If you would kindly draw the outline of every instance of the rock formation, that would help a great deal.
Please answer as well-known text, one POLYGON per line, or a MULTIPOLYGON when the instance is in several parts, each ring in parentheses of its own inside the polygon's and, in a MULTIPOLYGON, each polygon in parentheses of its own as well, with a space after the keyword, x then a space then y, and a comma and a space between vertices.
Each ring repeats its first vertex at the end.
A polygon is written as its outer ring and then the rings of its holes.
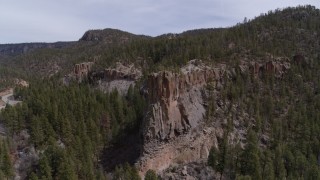
POLYGON ((15 80, 14 78, 14 83, 19 86, 24 87, 29 87, 29 83, 26 81, 25 80, 16 78, 15 80))
POLYGON ((87 74, 91 71, 92 65, 95 63, 91 62, 82 62, 84 63, 76 64, 75 65, 73 70, 73 74, 78 81, 80 82, 85 78, 89 75, 87 74))
POLYGON ((214 128, 203 129, 203 118, 205 114, 204 95, 204 87, 209 81, 216 85, 221 83, 226 67, 222 64, 215 68, 204 65, 200 60, 192 60, 186 66, 182 68, 180 73, 176 73, 165 71, 151 74, 148 78, 146 95, 148 100, 149 105, 144 125, 143 133, 144 141, 142 156, 137 165, 143 175, 148 169, 154 169, 160 171, 165 169, 171 164, 175 162, 191 162, 203 158, 207 158, 210 147, 216 142, 216 136, 221 136, 222 131, 214 128))
MULTIPOLYGON (((213 67, 206 65, 199 60, 192 60, 178 72, 161 71, 161 72, 150 74, 147 80, 145 92, 148 103, 148 107, 144 121, 142 132, 143 140, 142 154, 139 160, 136 164, 142 176, 148 169, 153 169, 159 172, 169 167, 169 165, 176 163, 187 163, 206 159, 212 146, 217 146, 217 138, 221 138, 223 134, 223 130, 220 125, 225 121, 222 119, 209 125, 204 120, 204 116, 206 112, 206 103, 208 91, 206 87, 209 83, 217 94, 219 94, 219 89, 225 84, 225 78, 231 78, 237 75, 234 68, 231 67, 227 68, 225 64, 220 64, 213 67)), ((265 73, 269 73, 274 75, 280 77, 290 68, 290 64, 287 58, 275 58, 271 61, 261 62, 241 61, 238 67, 242 73, 251 73, 256 77, 260 77, 265 73)), ((239 130, 237 138, 241 139, 243 132, 239 130)), ((226 105, 222 111, 228 110, 226 105)))
POLYGON ((105 92, 110 92, 115 89, 116 89, 122 94, 126 94, 127 90, 129 89, 130 85, 134 86, 137 80, 139 80, 142 76, 142 72, 132 64, 126 65, 119 62, 117 62, 115 67, 113 68, 108 68, 103 71, 98 72, 91 75, 90 79, 95 82, 98 82, 98 85, 99 89, 105 92))
POLYGON ((84 79, 88 79, 91 84, 97 85, 97 88, 105 92, 110 92, 116 88, 121 94, 126 94, 127 90, 129 89, 130 85, 134 86, 137 80, 138 80, 142 77, 142 73, 140 69, 135 67, 134 64, 124 64, 117 62, 115 68, 108 68, 101 71, 92 71, 92 67, 95 62, 84 62, 79 64, 75 64, 73 70, 71 74, 67 75, 63 78, 63 83, 67 85, 70 81, 75 80, 79 82, 83 81, 84 79))
POLYGON ((147 96, 150 106, 147 119, 148 119, 145 135, 146 140, 153 139, 165 140, 184 133, 197 126, 205 113, 205 109, 203 105, 203 101, 201 89, 206 85, 209 80, 219 84, 225 68, 213 68, 203 65, 199 60, 191 60, 189 64, 181 69, 181 73, 174 73, 166 71, 151 74, 148 78, 147 83, 148 91, 147 96))
POLYGON ((262 77, 265 73, 269 74, 273 74, 277 77, 282 77, 283 74, 289 69, 290 69, 290 64, 288 60, 289 59, 279 59, 275 60, 270 60, 266 62, 258 62, 256 61, 250 62, 249 68, 251 72, 251 74, 255 77, 262 77))
POLYGON ((139 69, 135 68, 134 64, 126 65, 123 64, 119 62, 117 62, 115 68, 109 68, 105 70, 105 76, 110 80, 116 80, 120 79, 133 80, 133 81, 138 79, 142 76, 142 72, 139 69))
POLYGON ((75 80, 80 83, 81 82, 85 79, 87 79, 89 74, 91 73, 92 67, 94 63, 95 62, 81 62, 83 63, 75 64, 73 67, 73 69, 71 73, 67 75, 65 75, 62 79, 63 84, 68 85, 70 82, 75 80))

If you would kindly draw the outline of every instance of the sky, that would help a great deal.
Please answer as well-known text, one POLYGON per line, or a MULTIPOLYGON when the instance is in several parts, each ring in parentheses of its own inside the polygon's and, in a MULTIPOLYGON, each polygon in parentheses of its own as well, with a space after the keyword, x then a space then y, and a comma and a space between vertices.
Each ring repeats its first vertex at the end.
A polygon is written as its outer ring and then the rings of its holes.
POLYGON ((77 41, 87 30, 96 29, 112 28, 122 30, 136 34, 141 34, 155 36, 167 33, 180 33, 187 30, 203 28, 208 28, 229 27, 243 21, 245 17, 252 19, 262 13, 266 13, 270 10, 292 6, 310 4, 320 9, 320 0, 0 0, 0 44, 11 43, 38 42, 77 41))

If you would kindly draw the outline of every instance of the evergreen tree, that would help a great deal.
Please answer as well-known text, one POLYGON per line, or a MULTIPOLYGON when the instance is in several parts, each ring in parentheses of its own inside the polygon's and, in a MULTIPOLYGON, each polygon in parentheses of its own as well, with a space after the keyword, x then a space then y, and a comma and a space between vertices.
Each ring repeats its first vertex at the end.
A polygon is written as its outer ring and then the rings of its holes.
POLYGON ((243 174, 252 176, 255 179, 262 179, 261 167, 260 162, 259 154, 258 141, 256 135, 254 131, 250 129, 247 135, 247 143, 243 152, 242 155, 241 167, 242 171, 243 174))
POLYGON ((216 169, 218 164, 218 155, 219 155, 217 150, 214 146, 212 147, 211 147, 208 158, 208 162, 207 162, 209 166, 210 166, 214 169, 216 169))
POLYGON ((146 173, 144 180, 158 180, 158 178, 155 171, 154 170, 150 170, 150 168, 146 173))

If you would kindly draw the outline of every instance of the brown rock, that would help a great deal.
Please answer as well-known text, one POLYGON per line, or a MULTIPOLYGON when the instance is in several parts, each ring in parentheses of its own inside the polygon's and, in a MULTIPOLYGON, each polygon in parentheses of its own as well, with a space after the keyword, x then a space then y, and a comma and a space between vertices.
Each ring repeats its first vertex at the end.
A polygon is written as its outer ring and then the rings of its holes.
POLYGON ((165 170, 171 163, 191 162, 203 158, 207 158, 208 154, 208 150, 216 141, 216 131, 208 128, 204 132, 202 126, 204 116, 206 111, 204 105, 204 99, 203 95, 205 86, 208 82, 216 84, 220 82, 226 71, 225 65, 220 65, 214 68, 205 65, 198 60, 193 60, 181 69, 181 73, 176 73, 165 71, 154 73, 149 76, 146 84, 147 90, 146 96, 149 104, 146 117, 144 120, 143 131, 144 142, 142 155, 138 161, 137 166, 142 175, 149 169, 154 169, 158 171, 165 170))
POLYGON ((91 71, 92 65, 95 63, 91 62, 82 62, 84 63, 76 64, 74 65, 73 74, 78 81, 80 82, 84 79, 82 78, 86 78, 88 77, 88 73, 91 71))
MULTIPOLYGON (((149 104, 143 124, 143 141, 142 154, 136 165, 142 176, 149 169, 154 169, 159 173, 175 163, 179 164, 188 163, 200 160, 206 160, 209 154, 209 151, 212 146, 218 147, 218 142, 217 137, 222 138, 223 134, 223 122, 221 119, 209 125, 203 121, 206 110, 204 106, 206 98, 202 95, 207 93, 205 86, 209 83, 213 90, 219 94, 219 89, 223 87, 224 83, 224 77, 229 78, 237 74, 236 68, 240 68, 241 73, 251 72, 256 77, 260 77, 265 73, 269 73, 279 77, 290 68, 290 64, 286 58, 274 58, 274 60, 265 62, 253 61, 241 61, 239 67, 227 69, 225 64, 220 64, 215 67, 210 67, 197 60, 192 60, 185 66, 181 68, 179 73, 163 71, 149 75, 146 84, 146 96, 149 104)), ((169 172, 168 179, 184 179, 191 176, 191 172, 183 170, 175 174, 172 178, 169 172)), ((229 139, 233 142, 238 142, 243 136, 244 132, 238 130, 235 134, 231 134, 229 139)), ((222 109, 223 103, 220 102, 218 109, 222 109)), ((203 175, 195 175, 196 179, 203 175)), ((229 108, 224 105, 225 109, 229 108)))
POLYGON ((222 69, 216 68, 214 69, 204 65, 198 61, 194 60, 189 62, 189 64, 181 69, 181 73, 174 73, 166 71, 152 74, 148 77, 147 85, 148 93, 147 98, 150 105, 147 120, 148 124, 145 128, 146 139, 153 139, 155 138, 161 140, 169 139, 184 133, 194 127, 196 127, 200 120, 202 120, 205 113, 202 96, 201 89, 206 84, 209 79, 212 79, 216 81, 220 80, 222 73, 222 69))
POLYGON ((281 77, 290 67, 290 63, 282 59, 279 59, 275 60, 271 60, 267 62, 263 63, 259 62, 250 62, 250 66, 249 69, 254 77, 262 77, 265 73, 269 74, 273 74, 277 77, 281 77))

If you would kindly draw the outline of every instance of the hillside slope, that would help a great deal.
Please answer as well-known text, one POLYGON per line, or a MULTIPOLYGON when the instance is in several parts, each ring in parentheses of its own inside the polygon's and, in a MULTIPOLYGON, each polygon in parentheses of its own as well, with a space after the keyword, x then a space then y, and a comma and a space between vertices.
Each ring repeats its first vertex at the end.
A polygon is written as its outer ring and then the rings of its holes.
POLYGON ((15 98, 24 102, 14 107, 8 106, 1 112, 0 122, 6 129, 7 141, 1 141, 1 149, 0 166, 0 177, 19 177, 23 179, 135 179, 158 176, 163 179, 320 179, 320 173, 320 70, 320 10, 310 6, 301 6, 293 8, 271 11, 256 18, 228 28, 191 30, 180 34, 167 34, 156 37, 141 36, 113 29, 87 31, 81 39, 71 45, 57 48, 36 48, 26 53, 0 57, 0 87, 15 86, 15 98), (21 78, 30 82, 30 87, 20 87, 14 84, 14 78, 21 78))

